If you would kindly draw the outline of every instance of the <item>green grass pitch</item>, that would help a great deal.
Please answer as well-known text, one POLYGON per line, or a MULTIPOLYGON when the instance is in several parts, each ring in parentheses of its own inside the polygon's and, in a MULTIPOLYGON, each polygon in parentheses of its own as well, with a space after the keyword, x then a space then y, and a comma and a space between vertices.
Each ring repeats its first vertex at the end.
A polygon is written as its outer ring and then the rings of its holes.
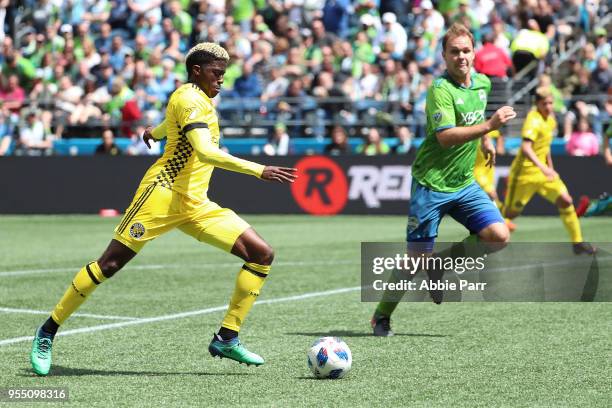
MULTIPOLYGON (((361 241, 403 241, 406 217, 343 216, 328 218, 301 216, 249 216, 245 217, 276 250, 275 265, 258 301, 240 334, 246 345, 266 358, 266 365, 255 368, 209 357, 207 347, 213 333, 219 326, 241 262, 232 256, 196 242, 176 230, 151 243, 122 271, 102 285, 79 312, 85 315, 72 317, 63 327, 64 333, 81 327, 89 330, 55 338, 53 374, 43 379, 30 374, 28 357, 30 341, 2 344, 4 340, 31 335, 63 293, 77 269, 102 253, 118 220, 87 216, 0 216, 0 317, 0 387, 68 387, 71 404, 86 406, 388 406, 609 406, 611 394, 612 306, 608 303, 449 303, 438 306, 431 303, 401 303, 393 319, 396 337, 383 339, 370 336, 369 319, 376 304, 359 302, 359 253, 361 241), (341 336, 353 351, 353 369, 345 379, 334 381, 312 379, 306 363, 306 350, 317 337, 332 334, 341 336), (104 330, 90 331, 102 325, 114 325, 104 330), (166 319, 134 320, 161 317, 166 319)), ((567 236, 558 217, 519 217, 515 241, 565 241, 567 236)), ((612 218, 582 219, 585 238, 594 241, 611 241, 612 218)), ((461 240, 465 234, 461 226, 447 220, 442 226, 440 240, 461 240)))

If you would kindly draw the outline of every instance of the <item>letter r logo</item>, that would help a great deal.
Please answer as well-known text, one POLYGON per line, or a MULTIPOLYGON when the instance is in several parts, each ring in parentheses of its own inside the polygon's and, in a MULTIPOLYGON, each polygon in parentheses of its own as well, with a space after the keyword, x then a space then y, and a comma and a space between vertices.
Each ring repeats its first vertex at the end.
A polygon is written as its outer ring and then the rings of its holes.
POLYGON ((322 202, 326 205, 330 205, 332 202, 326 190, 327 185, 332 181, 333 176, 333 172, 328 168, 310 168, 306 170, 308 177, 308 182, 305 194, 308 198, 315 192, 319 195, 322 202))
POLYGON ((292 194, 296 202, 305 212, 316 215, 331 215, 339 213, 346 205, 348 198, 348 183, 347 178, 343 170, 336 162, 329 158, 322 156, 310 156, 300 160, 294 165, 297 169, 298 178, 291 186, 292 194))

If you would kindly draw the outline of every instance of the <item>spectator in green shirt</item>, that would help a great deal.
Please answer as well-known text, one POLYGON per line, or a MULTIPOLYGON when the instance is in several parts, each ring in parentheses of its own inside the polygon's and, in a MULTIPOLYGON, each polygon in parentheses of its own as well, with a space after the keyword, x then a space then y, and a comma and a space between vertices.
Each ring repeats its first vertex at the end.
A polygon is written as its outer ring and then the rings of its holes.
POLYGON ((391 150, 389 146, 383 141, 377 128, 374 127, 370 128, 363 144, 357 147, 357 154, 363 154, 368 156, 389 154, 391 150))
POLYGON ((121 119, 122 112, 121 111, 127 101, 134 98, 134 92, 126 85, 124 81, 121 77, 116 77, 111 86, 111 100, 105 104, 105 112, 109 114, 112 119, 121 119))
POLYGON ((236 24, 240 25, 242 31, 247 33, 250 29, 250 23, 255 13, 255 6, 253 0, 234 0, 230 2, 231 4, 231 12, 233 17, 236 24))
POLYGON ((193 28, 192 22, 192 18, 189 13, 183 10, 180 1, 176 0, 170 3, 169 11, 172 17, 172 22, 175 29, 179 31, 183 36, 190 36, 193 28))
POLYGON ((452 21, 461 23, 468 27, 474 36, 475 41, 479 43, 481 36, 480 27, 480 23, 476 15, 470 8, 470 4, 469 0, 459 0, 459 7, 457 13, 453 16, 452 21))
POLYGON ((36 69, 30 60, 21 56, 17 51, 11 50, 5 56, 5 60, 2 66, 1 70, 4 77, 7 78, 11 75, 17 75, 20 83, 27 90, 29 90, 36 75, 36 69))

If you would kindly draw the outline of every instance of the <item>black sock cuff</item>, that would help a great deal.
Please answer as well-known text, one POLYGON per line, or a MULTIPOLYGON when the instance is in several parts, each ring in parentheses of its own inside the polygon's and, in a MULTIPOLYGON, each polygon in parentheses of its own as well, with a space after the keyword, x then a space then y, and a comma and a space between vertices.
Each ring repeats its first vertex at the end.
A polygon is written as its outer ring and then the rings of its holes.
POLYGON ((46 337, 52 337, 56 334, 59 327, 59 324, 50 316, 40 328, 41 331, 48 335, 50 335, 46 337))

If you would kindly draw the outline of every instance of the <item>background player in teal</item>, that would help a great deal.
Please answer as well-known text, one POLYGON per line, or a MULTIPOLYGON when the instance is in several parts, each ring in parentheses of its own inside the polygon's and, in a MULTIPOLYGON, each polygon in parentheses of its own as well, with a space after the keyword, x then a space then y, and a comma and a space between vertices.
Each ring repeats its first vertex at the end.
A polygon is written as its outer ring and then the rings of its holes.
MULTIPOLYGON (((473 173, 478 145, 478 139, 482 139, 482 148, 490 166, 495 163, 495 149, 486 134, 497 129, 516 116, 514 109, 508 106, 501 107, 489 120, 485 120, 485 113, 490 84, 488 77, 472 72, 474 57, 474 39, 469 30, 461 24, 453 24, 443 38, 443 56, 448 70, 440 77, 435 79, 428 91, 426 103, 426 137, 418 152, 413 167, 413 178, 407 232, 408 252, 431 253, 440 222, 445 214, 449 214, 479 239, 488 242, 508 242, 509 232, 499 211, 487 195, 475 182, 473 173), (420 243, 412 246, 411 252, 411 243, 420 243)), ((371 322, 375 336, 388 336, 393 334, 390 327, 390 318, 398 302, 383 300, 377 307, 371 322)), ((437 304, 442 300, 434 298, 437 304)))

